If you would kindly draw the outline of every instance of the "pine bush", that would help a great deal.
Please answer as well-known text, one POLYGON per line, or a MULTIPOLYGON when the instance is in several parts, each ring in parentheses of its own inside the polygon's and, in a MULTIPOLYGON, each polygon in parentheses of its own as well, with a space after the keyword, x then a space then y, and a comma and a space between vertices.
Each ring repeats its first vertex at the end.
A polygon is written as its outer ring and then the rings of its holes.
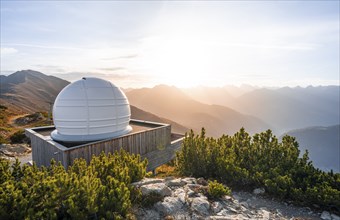
POLYGON ((90 218, 97 219, 125 219, 131 217, 131 208, 132 204, 131 199, 135 197, 138 192, 130 185, 131 181, 137 181, 145 177, 147 161, 142 161, 139 155, 131 155, 122 150, 113 154, 106 155, 103 153, 96 157, 95 155, 88 166, 84 159, 77 159, 66 171, 60 163, 51 160, 51 166, 38 168, 35 164, 31 167, 26 165, 20 166, 18 159, 11 167, 7 160, 0 159, 0 219, 86 219, 90 218))
POLYGON ((213 181, 209 181, 208 186, 208 190, 207 192, 209 197, 212 198, 217 199, 215 198, 220 198, 225 195, 229 195, 231 194, 231 190, 226 186, 220 183, 215 180, 213 181))
POLYGON ((277 137, 270 130, 250 136, 243 128, 232 136, 224 135, 219 138, 207 138, 203 128, 200 135, 195 135, 192 130, 186 136, 183 142, 182 149, 176 154, 176 169, 181 175, 217 179, 231 186, 251 188, 256 187, 264 187, 268 193, 278 198, 292 200, 299 204, 308 205, 316 204, 325 208, 336 207, 340 207, 340 174, 331 172, 327 173, 315 168, 309 159, 307 150, 300 158, 299 145, 294 137, 284 136, 280 143, 277 137))

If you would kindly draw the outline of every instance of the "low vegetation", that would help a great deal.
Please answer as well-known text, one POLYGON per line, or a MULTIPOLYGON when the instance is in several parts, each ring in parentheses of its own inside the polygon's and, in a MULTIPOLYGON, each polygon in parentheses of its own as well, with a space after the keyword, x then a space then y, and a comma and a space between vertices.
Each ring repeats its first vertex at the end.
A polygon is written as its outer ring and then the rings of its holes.
POLYGON ((27 138, 25 134, 25 131, 22 129, 19 130, 12 135, 10 136, 10 140, 12 144, 20 143, 25 142, 23 141, 27 139, 27 138))
POLYGON ((161 167, 156 168, 155 176, 159 178, 163 178, 168 176, 179 177, 180 175, 178 171, 176 170, 175 163, 175 159, 167 163, 160 166, 161 167))
POLYGON ((317 205, 321 207, 330 209, 336 207, 340 207, 340 174, 335 174, 332 172, 327 173, 315 168, 308 158, 308 152, 305 152, 302 157, 299 157, 299 146, 294 137, 284 136, 280 143, 270 130, 257 134, 251 137, 243 128, 233 136, 224 135, 219 138, 207 138, 203 128, 200 135, 195 135, 192 131, 186 135, 182 148, 177 155, 177 163, 176 168, 180 174, 187 176, 202 177, 213 179, 217 179, 229 186, 247 188, 264 187, 269 194, 281 199, 294 201, 299 204, 308 205, 317 205))
POLYGON ((231 189, 230 191, 229 187, 225 186, 224 185, 220 183, 215 180, 213 181, 209 181, 208 185, 208 189, 207 192, 209 197, 213 199, 220 198, 225 195, 230 195, 231 193, 231 189))
POLYGON ((48 112, 38 112, 20 117, 16 118, 23 113, 11 108, 9 108, 3 105, 0 105, 0 144, 5 144, 12 143, 10 144, 23 143, 29 140, 25 139, 24 128, 31 127, 36 127, 50 125, 51 121, 48 120, 48 112), (12 120, 15 119, 17 120, 12 120))
MULTIPOLYGON (((204 192, 209 198, 214 199, 231 194, 230 190, 225 184, 234 188, 247 188, 264 187, 268 193, 280 199, 293 201, 298 204, 307 205, 317 205, 322 208, 331 209, 335 207, 340 207, 340 174, 327 173, 315 168, 309 160, 307 151, 301 158, 298 144, 294 138, 289 136, 283 137, 281 142, 274 136, 270 130, 251 136, 243 129, 232 136, 224 135, 218 139, 206 137, 204 128, 200 135, 195 135, 192 131, 186 135, 182 148, 177 154, 175 162, 171 162, 164 168, 162 176, 170 174, 199 177, 214 180, 208 182, 204 192)), ((94 156, 88 165, 84 159, 77 159, 66 171, 63 166, 52 161, 50 167, 23 166, 17 161, 12 165, 6 160, 0 158, 0 219, 124 219, 132 217, 132 208, 134 204, 145 206, 161 200, 157 194, 142 199, 140 191, 129 184, 138 181, 147 175, 146 172, 147 160, 141 161, 140 156, 131 155, 124 151, 119 151, 114 154, 94 156)))
POLYGON ((133 203, 140 194, 132 187, 130 183, 142 179, 145 175, 147 160, 141 161, 139 156, 131 155, 122 150, 112 155, 106 156, 103 152, 99 157, 94 157, 87 166, 85 159, 77 159, 66 171, 63 166, 52 161, 51 166, 39 168, 34 165, 32 167, 25 165, 21 167, 18 161, 11 166, 7 160, 0 159, 0 219, 112 219, 125 219, 131 217, 131 207, 133 203))

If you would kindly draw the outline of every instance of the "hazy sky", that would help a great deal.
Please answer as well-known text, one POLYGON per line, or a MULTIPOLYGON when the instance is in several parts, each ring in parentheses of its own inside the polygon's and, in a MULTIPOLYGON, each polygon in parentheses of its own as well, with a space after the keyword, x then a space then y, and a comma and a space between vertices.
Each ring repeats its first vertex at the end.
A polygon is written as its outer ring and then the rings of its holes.
POLYGON ((240 1, 191 1, 187 2, 177 1, 173 2, 109 1, 94 2, 88 1, 40 1, 1 1, 1 74, 7 74, 24 69, 37 70, 50 75, 55 75, 72 81, 83 76, 97 76, 110 79, 119 86, 126 87, 152 86, 160 83, 186 87, 196 85, 220 86, 227 84, 249 84, 263 86, 295 86, 339 84, 339 1, 240 1))

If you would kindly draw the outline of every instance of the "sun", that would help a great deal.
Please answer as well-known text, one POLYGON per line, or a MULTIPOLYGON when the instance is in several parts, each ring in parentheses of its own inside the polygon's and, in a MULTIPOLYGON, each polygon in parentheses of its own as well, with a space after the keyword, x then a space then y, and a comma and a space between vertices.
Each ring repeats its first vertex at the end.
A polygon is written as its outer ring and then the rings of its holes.
POLYGON ((195 20, 185 21, 182 20, 176 24, 170 24, 167 28, 163 27, 159 32, 149 37, 143 39, 141 53, 142 61, 148 72, 155 76, 160 82, 181 87, 188 87, 200 85, 215 84, 219 82, 219 80, 216 73, 221 70, 221 49, 216 43, 216 31, 199 28, 198 25, 193 25, 195 20))

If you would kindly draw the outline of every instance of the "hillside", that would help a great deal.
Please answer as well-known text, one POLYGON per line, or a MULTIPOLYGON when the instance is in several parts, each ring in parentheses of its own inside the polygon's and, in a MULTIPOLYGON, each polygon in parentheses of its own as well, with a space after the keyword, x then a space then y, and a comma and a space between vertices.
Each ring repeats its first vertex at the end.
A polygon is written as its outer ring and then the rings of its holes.
POLYGON ((339 121, 339 113, 340 99, 339 86, 326 86, 324 87, 314 87, 300 88, 302 87, 290 88, 287 87, 275 90, 263 89, 258 90, 242 95, 238 100, 239 106, 246 112, 257 116, 266 121, 269 121, 282 132, 294 129, 318 125, 319 126, 329 126, 339 121))
POLYGON ((224 134, 231 134, 237 131, 242 127, 244 127, 251 133, 259 132, 272 127, 258 118, 248 115, 242 114, 232 109, 222 106, 204 104, 194 100, 177 88, 164 85, 160 85, 150 89, 146 88, 132 90, 126 93, 131 104, 161 117, 170 118, 174 121, 198 132, 202 127, 206 128, 208 135, 217 136, 224 134))
POLYGON ((340 125, 333 125, 335 126, 321 127, 310 127, 302 129, 295 130, 287 132, 288 135, 296 137, 297 141, 298 141, 301 152, 308 150, 309 152, 309 156, 315 166, 323 170, 329 171, 331 169, 336 172, 340 172, 340 136, 339 138, 340 130, 340 125))
POLYGON ((54 100, 62 88, 63 88, 70 83, 66 81, 53 76, 48 76, 36 71, 30 70, 21 70, 23 71, 18 71, 8 76, 1 76, 0 88, 0 100, 2 104, 15 109, 19 109, 23 112, 30 113, 38 111, 48 111, 50 107, 50 104, 53 104, 54 100))
MULTIPOLYGON (((39 72, 31 70, 23 70, 14 73, 8 76, 1 75, 1 94, 0 98, 1 104, 9 107, 6 111, 11 112, 11 116, 19 115, 27 113, 31 113, 41 111, 47 111, 53 103, 56 97, 59 93, 69 82, 53 76, 48 76, 39 72)), ((174 132, 180 133, 184 133, 189 129, 171 120, 164 118, 162 118, 131 105, 131 109, 132 118, 136 119, 153 121, 171 124, 174 132)), ((3 123, 9 125, 9 116, 3 119, 3 123)), ((8 137, 8 134, 4 135, 8 137)))
POLYGON ((132 105, 130 106, 131 112, 131 118, 141 120, 158 122, 162 123, 171 124, 172 132, 183 134, 187 132, 189 129, 175 122, 165 118, 158 117, 158 116, 148 112, 142 110, 132 105))
POLYGON ((248 85, 242 85, 238 87, 239 86, 226 85, 228 86, 218 87, 214 87, 200 86, 188 88, 181 88, 182 91, 191 98, 203 103, 208 104, 213 104, 220 105, 232 108, 234 108, 238 97, 244 94, 255 90, 259 88, 248 85))

